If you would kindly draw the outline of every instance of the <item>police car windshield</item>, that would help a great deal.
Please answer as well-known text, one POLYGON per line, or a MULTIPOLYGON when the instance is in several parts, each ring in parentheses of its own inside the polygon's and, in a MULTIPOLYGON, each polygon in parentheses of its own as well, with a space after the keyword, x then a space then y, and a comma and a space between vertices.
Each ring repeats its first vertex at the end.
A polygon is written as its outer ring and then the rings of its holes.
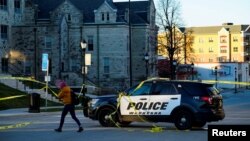
POLYGON ((125 91, 127 95, 134 95, 132 96, 141 95, 148 95, 151 89, 152 84, 150 83, 144 83, 142 84, 136 85, 132 87, 126 91, 125 91))
POLYGON ((125 91, 126 94, 129 95, 132 93, 139 84, 138 84, 134 86, 133 86, 130 88, 126 90, 125 91))

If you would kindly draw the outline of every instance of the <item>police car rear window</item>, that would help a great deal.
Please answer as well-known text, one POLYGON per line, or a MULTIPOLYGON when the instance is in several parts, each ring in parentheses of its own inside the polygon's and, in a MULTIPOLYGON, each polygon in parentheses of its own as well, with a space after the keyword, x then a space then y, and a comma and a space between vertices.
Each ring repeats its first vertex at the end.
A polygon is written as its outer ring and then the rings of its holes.
POLYGON ((188 95, 195 96, 208 96, 209 94, 206 86, 203 85, 198 83, 189 83, 191 84, 187 83, 183 83, 181 88, 183 92, 187 93, 188 95))
POLYGON ((153 90, 152 95, 169 95, 176 94, 178 93, 175 87, 174 86, 174 85, 167 83, 157 83, 157 84, 153 90))

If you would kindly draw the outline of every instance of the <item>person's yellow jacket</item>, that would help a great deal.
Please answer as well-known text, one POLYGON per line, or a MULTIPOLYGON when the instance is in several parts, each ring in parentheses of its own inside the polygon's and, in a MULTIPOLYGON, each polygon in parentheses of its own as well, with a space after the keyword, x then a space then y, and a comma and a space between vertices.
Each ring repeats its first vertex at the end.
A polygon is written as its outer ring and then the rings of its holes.
POLYGON ((66 86, 62 88, 58 95, 58 98, 62 100, 65 105, 67 104, 71 104, 71 91, 70 93, 71 90, 69 86, 66 86))

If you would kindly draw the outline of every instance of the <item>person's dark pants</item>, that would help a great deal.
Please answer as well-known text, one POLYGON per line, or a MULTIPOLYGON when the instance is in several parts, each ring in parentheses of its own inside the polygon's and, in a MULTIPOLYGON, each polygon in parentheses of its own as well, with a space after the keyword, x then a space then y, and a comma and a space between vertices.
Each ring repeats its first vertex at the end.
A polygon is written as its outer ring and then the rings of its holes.
POLYGON ((59 129, 62 129, 64 122, 66 116, 69 111, 73 120, 74 119, 80 128, 81 124, 80 121, 78 119, 75 114, 75 106, 71 104, 68 104, 64 106, 61 116, 60 124, 59 129))

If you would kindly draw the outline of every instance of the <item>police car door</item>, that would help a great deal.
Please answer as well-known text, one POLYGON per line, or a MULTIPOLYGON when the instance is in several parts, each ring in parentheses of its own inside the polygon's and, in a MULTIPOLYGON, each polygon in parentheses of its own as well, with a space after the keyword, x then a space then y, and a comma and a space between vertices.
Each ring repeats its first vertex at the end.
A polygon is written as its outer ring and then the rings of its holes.
POLYGON ((161 118, 164 122, 166 116, 169 116, 174 108, 180 105, 181 97, 174 85, 170 83, 164 82, 155 82, 153 88, 152 93, 149 97, 149 105, 153 105, 149 108, 148 112, 151 116, 148 118, 153 121, 155 120, 158 121, 161 121, 161 118))
POLYGON ((129 94, 125 96, 122 96, 120 100, 120 110, 122 117, 129 116, 129 118, 136 120, 136 118, 140 118, 141 117, 137 115, 141 115, 142 116, 146 114, 148 109, 147 109, 149 97, 150 90, 151 92, 152 83, 146 82, 144 83, 139 85, 129 92, 129 94))

